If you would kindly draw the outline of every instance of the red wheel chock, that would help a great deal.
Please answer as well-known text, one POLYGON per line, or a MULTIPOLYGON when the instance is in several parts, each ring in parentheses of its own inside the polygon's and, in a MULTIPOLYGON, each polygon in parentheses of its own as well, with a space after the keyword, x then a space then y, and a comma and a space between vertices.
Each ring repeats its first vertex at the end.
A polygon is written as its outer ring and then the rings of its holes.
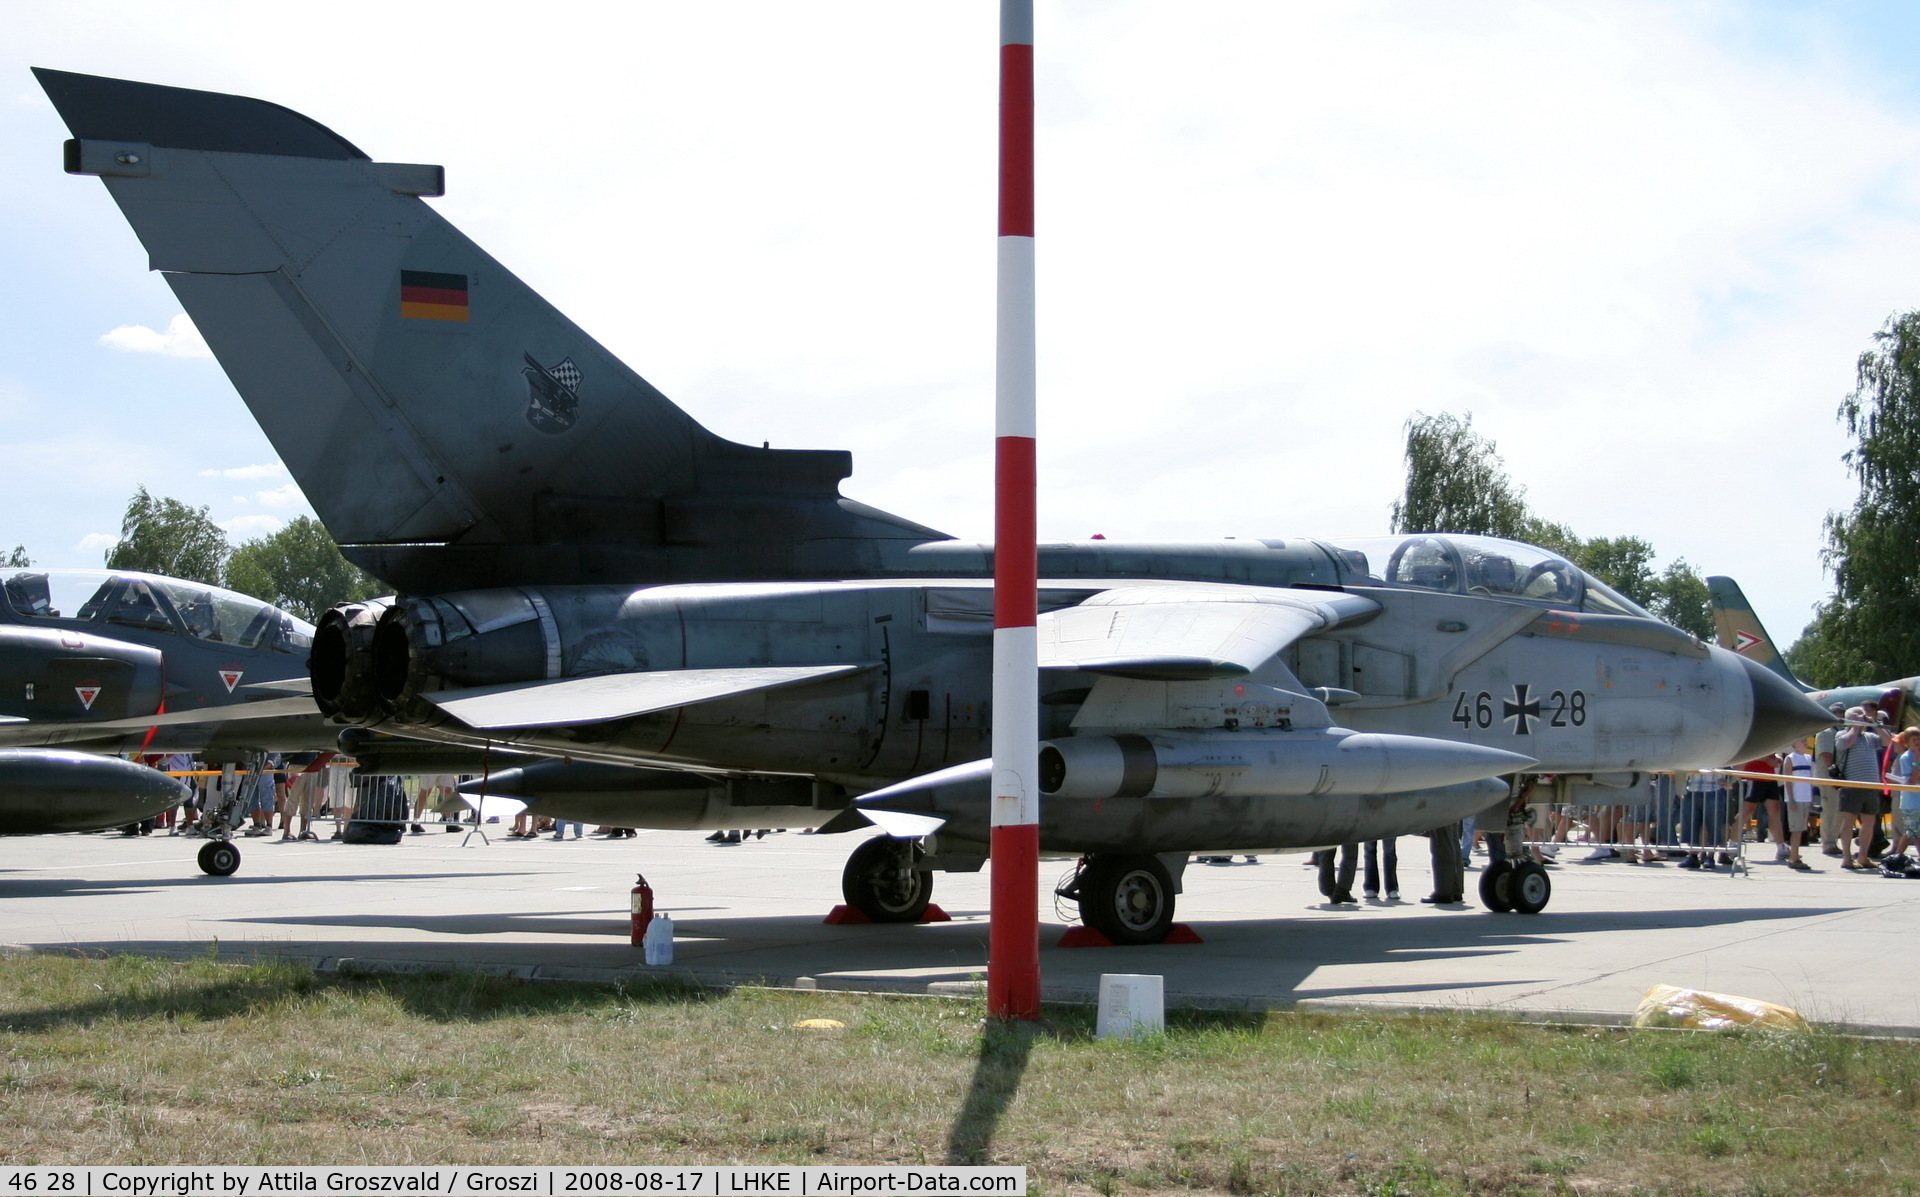
MULTIPOLYGON (((855 907, 837 904, 823 920, 824 925, 868 925, 873 922, 869 917, 855 907)), ((915 923, 922 924, 945 922, 952 921, 950 916, 938 905, 930 903, 923 914, 915 923)))
MULTIPOLYGON (((1055 947, 1066 948, 1109 947, 1116 946, 1108 937, 1096 930, 1082 925, 1076 925, 1068 929, 1057 943, 1055 947)), ((1164 945, 1191 944, 1200 944, 1205 942, 1188 924, 1175 923, 1160 943, 1164 945)))

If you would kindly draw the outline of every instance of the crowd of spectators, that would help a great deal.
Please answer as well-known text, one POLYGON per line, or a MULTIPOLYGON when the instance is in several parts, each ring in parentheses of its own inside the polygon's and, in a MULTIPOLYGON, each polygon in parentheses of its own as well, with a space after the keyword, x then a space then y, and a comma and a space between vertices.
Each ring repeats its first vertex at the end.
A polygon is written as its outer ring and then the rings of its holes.
MULTIPOLYGON (((1878 700, 1855 706, 1831 705, 1836 725, 1781 752, 1749 761, 1730 770, 1655 776, 1620 804, 1553 807, 1546 838, 1530 843, 1536 859, 1551 864, 1563 848, 1582 841, 1592 847, 1584 862, 1677 863, 1679 868, 1711 871, 1734 865, 1744 842, 1772 842, 1774 860, 1797 872, 1819 872, 1807 857, 1816 852, 1839 860, 1842 871, 1920 877, 1920 867, 1908 853, 1920 843, 1920 792, 1902 788, 1912 783, 1920 757, 1920 725, 1897 730, 1891 714, 1878 700)), ((1898 710, 1894 692, 1885 707, 1898 710)))
MULTIPOLYGON (((230 834, 242 838, 276 837, 279 842, 353 839, 353 828, 370 826, 418 835, 427 834, 427 824, 437 823, 448 832, 467 830, 480 823, 480 815, 459 792, 459 786, 474 779, 447 774, 408 776, 353 776, 352 761, 339 759, 333 753, 269 754, 258 772, 210 767, 186 754, 144 757, 146 763, 180 778, 190 789, 182 806, 120 829, 122 836, 165 835, 202 838, 214 833, 211 814, 222 805, 226 787, 232 786, 237 800, 230 834)), ((514 817, 507 839, 564 838, 570 826, 575 840, 585 837, 585 825, 534 816, 522 809, 514 817)), ((637 834, 633 828, 604 826, 593 831, 597 838, 624 838, 637 834)))

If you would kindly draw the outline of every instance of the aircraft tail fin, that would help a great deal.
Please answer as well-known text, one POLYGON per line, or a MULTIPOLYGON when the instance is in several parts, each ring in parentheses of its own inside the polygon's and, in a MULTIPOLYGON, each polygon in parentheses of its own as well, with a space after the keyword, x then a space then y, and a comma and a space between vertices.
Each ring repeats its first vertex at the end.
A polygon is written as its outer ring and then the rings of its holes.
POLYGON ((1720 646, 1772 672, 1803 692, 1812 690, 1795 676, 1763 626, 1741 589, 1733 579, 1723 576, 1711 576, 1706 579, 1716 631, 1716 639, 1720 646))
POLYGON ((528 583, 847 576, 878 564, 887 548, 942 538, 942 534, 840 497, 837 484, 852 471, 849 453, 748 447, 711 434, 423 202, 445 190, 440 166, 378 162, 313 119, 261 100, 35 68, 36 75, 72 132, 65 169, 101 178, 329 530, 354 560, 397 588, 427 591, 528 583))

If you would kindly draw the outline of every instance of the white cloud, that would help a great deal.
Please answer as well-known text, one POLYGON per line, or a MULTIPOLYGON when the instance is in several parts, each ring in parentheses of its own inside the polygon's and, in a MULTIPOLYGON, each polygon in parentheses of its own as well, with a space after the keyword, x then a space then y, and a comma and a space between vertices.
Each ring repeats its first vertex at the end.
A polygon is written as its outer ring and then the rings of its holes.
POLYGON ((239 538, 248 538, 275 533, 285 526, 284 521, 270 515, 258 514, 241 516, 218 522, 218 526, 232 537, 239 538))
POLYGON ((254 500, 264 506, 279 508, 303 504, 305 499, 297 483, 290 482, 280 487, 254 493, 254 500))
POLYGON ((187 315, 181 312, 170 321, 165 332, 158 332, 144 325, 125 325, 117 327, 100 337, 100 343, 127 352, 156 353, 170 356, 194 358, 212 358, 211 351, 187 315))
POLYGON ((236 505, 247 505, 251 502, 246 496, 242 495, 230 496, 230 502, 236 505))
POLYGON ((102 553, 119 543, 119 538, 116 534, 102 533, 92 533, 83 537, 74 545, 73 552, 102 553))
POLYGON ((281 476, 287 472, 284 463, 274 462, 222 469, 204 469, 199 472, 201 477, 217 477, 235 480, 255 480, 281 476))

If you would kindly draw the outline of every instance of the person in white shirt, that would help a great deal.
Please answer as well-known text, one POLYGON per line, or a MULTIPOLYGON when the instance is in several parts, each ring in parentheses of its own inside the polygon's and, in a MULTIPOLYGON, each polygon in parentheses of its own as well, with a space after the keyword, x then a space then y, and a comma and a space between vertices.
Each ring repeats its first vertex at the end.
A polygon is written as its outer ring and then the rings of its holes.
POLYGON ((1803 837, 1809 825, 1814 787, 1810 779, 1816 774, 1812 739, 1797 741, 1783 757, 1781 767, 1785 793, 1784 812, 1788 838, 1788 867, 1803 872, 1814 870, 1802 860, 1800 853, 1803 837))
MULTIPOLYGON (((1903 854, 1920 842, 1920 791, 1894 791, 1894 826, 1895 838, 1890 855, 1903 854)), ((1888 772, 1887 780, 1902 785, 1911 785, 1920 762, 1920 727, 1909 727, 1894 740, 1897 754, 1888 772)))

